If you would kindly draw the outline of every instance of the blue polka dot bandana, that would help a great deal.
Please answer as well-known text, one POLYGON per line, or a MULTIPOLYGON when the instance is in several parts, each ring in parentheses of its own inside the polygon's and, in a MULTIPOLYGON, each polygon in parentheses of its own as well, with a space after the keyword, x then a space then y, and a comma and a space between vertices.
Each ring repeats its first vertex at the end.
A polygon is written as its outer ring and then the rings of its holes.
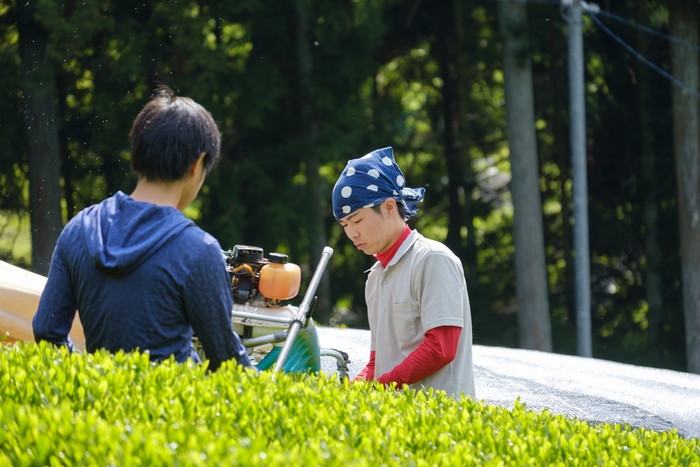
POLYGON ((380 204, 388 198, 392 198, 403 204, 406 220, 417 213, 417 203, 424 199, 425 188, 414 189, 405 187, 405 177, 394 159, 392 147, 375 150, 361 158, 350 160, 341 174, 333 189, 332 200, 334 215, 337 221, 345 217, 358 209, 372 207, 380 204))

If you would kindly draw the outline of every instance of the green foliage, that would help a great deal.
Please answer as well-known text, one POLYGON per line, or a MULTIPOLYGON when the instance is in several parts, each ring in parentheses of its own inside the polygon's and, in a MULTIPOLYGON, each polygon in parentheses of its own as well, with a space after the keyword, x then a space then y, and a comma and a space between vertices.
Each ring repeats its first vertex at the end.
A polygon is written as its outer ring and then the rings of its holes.
MULTIPOLYGON (((430 237, 451 243, 467 268, 476 343, 516 346, 518 332, 509 181, 511 177, 505 127, 503 79, 495 2, 434 2, 361 0, 349 2, 252 0, 231 2, 222 0, 133 2, 112 0, 36 1, 37 19, 50 36, 48 56, 55 69, 65 220, 119 190, 129 193, 135 184, 129 172, 128 135, 131 123, 157 84, 163 83, 203 104, 213 115, 223 135, 221 162, 208 177, 195 206, 186 213, 228 249, 236 244, 253 244, 270 251, 284 251, 309 274, 312 209, 325 213, 326 238, 335 251, 329 269, 332 301, 345 317, 335 321, 366 327, 363 273, 373 261, 352 247, 330 213, 330 189, 347 160, 392 144, 410 186, 426 186, 427 195, 411 225, 430 237), (455 96, 448 94, 446 79, 458 69, 461 74, 465 143, 474 179, 451 200, 450 181, 461 176, 448 170, 445 108, 455 96), (452 49, 440 42, 445 10, 455 7, 463 39, 446 38, 452 49), (311 150, 319 160, 323 198, 314 200, 307 181, 311 150), (473 223, 450 219, 458 211, 473 223), (467 238, 473 240, 475 252, 466 251, 467 238), (306 36, 301 33, 302 19, 306 20, 306 36), (306 48, 310 63, 301 59, 306 48)), ((637 61, 586 19, 584 31, 585 52, 592 302, 594 356, 675 369, 684 369, 684 346, 678 244, 676 185, 672 151, 669 82, 652 72, 643 78, 637 61), (644 207, 648 191, 641 168, 640 110, 650 114, 657 185, 653 191, 658 207, 661 297, 663 304, 655 329, 647 301, 644 207), (645 78, 654 91, 646 110, 639 107, 638 88, 645 78)), ((567 33, 558 5, 531 1, 528 8, 543 209, 554 351, 575 352, 571 185, 568 131, 567 33)), ((0 0, 0 231, 6 216, 29 216, 28 166, 23 138, 23 104, 17 0, 0 0)), ((625 0, 604 6, 613 13, 663 31, 669 23, 665 2, 625 0), (643 4, 647 16, 635 16, 643 4)), ((7 240, 9 228, 0 233, 1 256, 27 267, 26 237, 7 240)), ((670 65, 667 42, 649 35, 647 58, 667 70, 670 65)), ((637 30, 610 21, 609 27, 634 46, 637 30)))
POLYGON ((0 347, 0 466, 65 465, 180 465, 354 465, 358 466, 389 465, 442 466, 503 465, 700 466, 700 441, 680 438, 675 432, 662 433, 611 425, 592 426, 546 412, 533 413, 517 401, 511 410, 465 399, 457 401, 433 391, 395 391, 364 382, 347 385, 325 375, 279 374, 271 372, 245 373, 227 363, 213 375, 201 364, 151 363, 146 354, 98 352, 90 355, 72 354, 49 345, 30 343, 0 347))
POLYGON ((31 262, 30 225, 28 216, 22 216, 9 211, 0 211, 0 260, 26 268, 31 262))
MULTIPOLYGON (((19 36, 16 25, 6 21, 0 21, 0 67, 3 71, 0 75, 0 149, 0 205, 0 209, 20 212, 28 205, 28 182, 26 160, 22 157, 23 151, 22 133, 18 131, 19 123, 23 120, 21 101, 19 66, 20 62, 18 50, 19 36)), ((0 18, 8 13, 9 7, 5 2, 0 2, 0 18)))

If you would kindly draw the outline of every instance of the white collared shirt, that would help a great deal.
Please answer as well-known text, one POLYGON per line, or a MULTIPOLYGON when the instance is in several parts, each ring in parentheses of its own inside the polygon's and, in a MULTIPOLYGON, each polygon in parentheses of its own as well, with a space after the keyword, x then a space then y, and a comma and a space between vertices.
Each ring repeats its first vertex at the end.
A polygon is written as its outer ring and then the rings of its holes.
POLYGON ((455 359, 437 372, 412 385, 418 389, 423 387, 443 390, 449 395, 467 395, 475 399, 472 353, 472 327, 469 300, 462 265, 458 257, 441 243, 424 237, 414 230, 404 241, 385 269, 378 261, 370 270, 366 284, 365 292, 371 336, 371 350, 375 351, 375 378, 390 371, 404 360, 424 339, 425 331, 442 326, 457 326, 462 328, 455 359))

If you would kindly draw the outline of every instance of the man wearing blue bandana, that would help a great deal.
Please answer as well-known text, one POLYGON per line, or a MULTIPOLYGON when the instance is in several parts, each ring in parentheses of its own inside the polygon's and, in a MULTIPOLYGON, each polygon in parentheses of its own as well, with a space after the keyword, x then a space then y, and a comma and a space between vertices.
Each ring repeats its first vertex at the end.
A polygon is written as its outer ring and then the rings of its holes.
POLYGON ((375 256, 378 261, 369 271, 365 292, 371 336, 370 361, 356 379, 375 379, 385 385, 395 384, 400 389, 404 384, 416 388, 434 388, 454 397, 469 396, 475 400, 472 354, 472 330, 469 300, 462 265, 458 257, 442 244, 424 237, 407 225, 407 220, 417 213, 417 203, 423 200, 425 188, 406 188, 404 176, 394 158, 391 147, 373 151, 361 158, 350 160, 334 186, 332 197, 334 215, 355 246, 366 254, 375 256))

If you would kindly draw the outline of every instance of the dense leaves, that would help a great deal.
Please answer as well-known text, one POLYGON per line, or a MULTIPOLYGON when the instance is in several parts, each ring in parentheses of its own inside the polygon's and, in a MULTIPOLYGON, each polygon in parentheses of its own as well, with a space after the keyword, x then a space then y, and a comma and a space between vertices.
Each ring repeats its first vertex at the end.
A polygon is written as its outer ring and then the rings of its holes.
POLYGON ((246 374, 227 364, 212 375, 201 365, 176 363, 171 360, 158 364, 149 363, 148 355, 100 352, 90 355, 70 354, 64 349, 30 343, 0 348, 0 465, 24 466, 37 465, 182 465, 290 465, 374 465, 457 466, 480 465, 666 465, 700 466, 700 444, 671 432, 662 433, 611 425, 592 426, 546 412, 536 414, 517 402, 512 409, 490 406, 467 399, 456 401, 440 393, 411 391, 397 392, 364 382, 348 385, 331 376, 274 373, 246 374))

